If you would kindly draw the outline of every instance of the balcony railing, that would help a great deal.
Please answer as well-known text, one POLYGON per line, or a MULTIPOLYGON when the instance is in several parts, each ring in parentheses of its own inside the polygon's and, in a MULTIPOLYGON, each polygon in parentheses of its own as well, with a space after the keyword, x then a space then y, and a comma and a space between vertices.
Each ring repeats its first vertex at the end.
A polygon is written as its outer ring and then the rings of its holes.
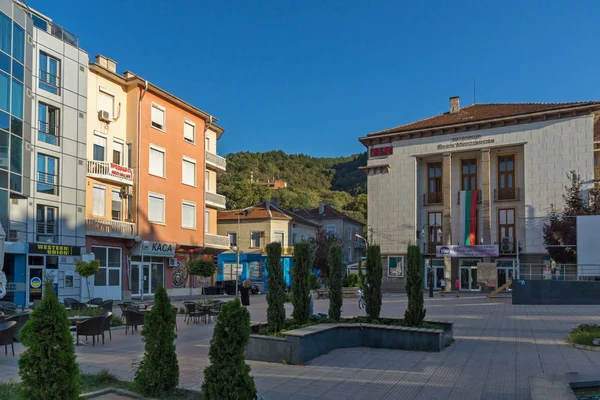
POLYGON ((424 193, 423 196, 423 205, 443 204, 443 193, 441 192, 430 192, 428 193, 424 193))
POLYGON ((205 191, 205 201, 207 205, 220 209, 225 209, 226 207, 226 197, 219 194, 213 193, 207 191, 206 193, 205 191))
POLYGON ((205 154, 206 161, 207 167, 220 171, 225 171, 226 169, 226 160, 225 158, 207 151, 205 154))
MULTIPOLYGON (((478 204, 482 203, 482 192, 481 190, 477 190, 478 195, 477 196, 477 202, 478 204)), ((460 204, 460 192, 461 191, 457 192, 457 204, 460 204)))
POLYGON ((205 233, 205 246, 210 248, 214 248, 226 250, 230 248, 230 241, 228 236, 217 235, 205 233))
POLYGON ((113 220, 104 219, 88 218, 86 221, 86 234, 92 236, 124 237, 135 237, 137 233, 137 228, 135 223, 113 220))
POLYGON ((53 243, 58 243, 58 229, 56 223, 36 222, 36 242, 53 243))
POLYGON ((128 185, 133 185, 133 172, 132 168, 127 167, 114 163, 101 161, 87 160, 87 175, 90 177, 128 185))
POLYGON ((56 75, 50 73, 44 70, 40 69, 39 72, 39 87, 54 94, 59 95, 60 93, 60 77, 56 75))
POLYGON ((38 121, 38 140, 50 144, 55 145, 59 145, 59 129, 58 125, 53 124, 43 121, 38 121))
POLYGON ((514 188, 499 188, 494 190, 494 200, 497 201, 518 201, 520 193, 519 192, 519 188, 516 188, 512 187, 514 188))
POLYGON ((54 195, 58 195, 58 176, 56 175, 38 171, 37 174, 37 192, 42 193, 54 195))

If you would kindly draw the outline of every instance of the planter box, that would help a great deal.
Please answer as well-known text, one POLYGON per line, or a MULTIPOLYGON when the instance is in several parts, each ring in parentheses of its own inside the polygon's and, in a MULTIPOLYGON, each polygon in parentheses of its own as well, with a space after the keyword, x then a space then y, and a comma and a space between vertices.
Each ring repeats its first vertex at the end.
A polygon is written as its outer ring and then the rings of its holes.
POLYGON ((453 339, 453 324, 448 322, 428 321, 443 326, 443 329, 433 329, 353 323, 319 324, 289 331, 283 333, 283 338, 252 334, 246 349, 246 359, 251 360, 282 363, 284 361, 291 364, 302 364, 314 358, 339 348, 364 347, 438 352, 445 348, 453 339))

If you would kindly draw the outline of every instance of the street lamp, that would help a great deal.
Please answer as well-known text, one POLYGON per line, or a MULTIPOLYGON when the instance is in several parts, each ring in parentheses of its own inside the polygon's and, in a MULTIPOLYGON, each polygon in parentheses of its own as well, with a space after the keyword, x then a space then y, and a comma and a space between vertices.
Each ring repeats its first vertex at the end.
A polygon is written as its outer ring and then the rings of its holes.
MULTIPOLYGON (((423 253, 425 258, 426 246, 427 241, 425 235, 425 228, 428 227, 433 231, 437 226, 437 231, 435 232, 440 239, 443 233, 440 225, 436 223, 432 225, 426 223, 422 228, 421 233, 423 240, 423 253)), ((428 279, 429 297, 432 298, 433 296, 433 271, 432 260, 433 256, 430 248, 430 260, 428 274, 428 279)))
POLYGON ((365 245, 366 248, 368 246, 367 241, 365 238, 358 234, 355 234, 355 237, 364 241, 365 245))
MULTIPOLYGON (((144 300, 144 285, 146 278, 146 276, 144 272, 144 249, 150 245, 150 241, 143 241, 141 245, 141 263, 142 281, 140 286, 141 296, 141 301, 143 304, 144 300)), ((150 284, 150 282, 147 283, 150 284)))

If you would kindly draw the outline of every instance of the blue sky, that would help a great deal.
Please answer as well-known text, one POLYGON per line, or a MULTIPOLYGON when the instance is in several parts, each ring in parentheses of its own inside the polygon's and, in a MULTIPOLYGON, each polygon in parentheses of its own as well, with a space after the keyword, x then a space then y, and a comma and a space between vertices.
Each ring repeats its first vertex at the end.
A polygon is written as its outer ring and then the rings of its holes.
POLYGON ((310 0, 226 0, 219 1, 165 0, 29 0, 28 4, 79 36, 81 45, 92 57, 100 53, 117 60, 119 73, 128 69, 217 117, 226 131, 220 143, 219 153, 280 149, 290 153, 303 153, 315 156, 342 156, 365 150, 356 138, 367 133, 395 126, 447 111, 449 96, 460 95, 462 105, 473 104, 473 81, 476 77, 476 102, 553 102, 600 99, 600 53, 598 49, 600 1, 584 0, 572 3, 561 1, 439 1, 415 2, 351 0, 336 1, 310 0))

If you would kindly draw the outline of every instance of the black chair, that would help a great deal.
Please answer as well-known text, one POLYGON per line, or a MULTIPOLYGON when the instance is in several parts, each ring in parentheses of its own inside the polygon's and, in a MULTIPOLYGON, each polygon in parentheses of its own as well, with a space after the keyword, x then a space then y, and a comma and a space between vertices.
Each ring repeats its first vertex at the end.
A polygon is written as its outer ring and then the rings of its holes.
POLYGON ((11 344, 12 354, 14 357, 14 340, 16 327, 17 323, 14 321, 5 322, 0 324, 0 345, 5 345, 5 355, 8 354, 7 350, 7 346, 11 344))
POLYGON ((184 305, 186 312, 184 320, 188 324, 191 319, 194 318, 194 323, 197 323, 200 316, 200 315, 201 314, 196 311, 196 305, 194 302, 186 301, 184 305))
POLYGON ((88 301, 88 304, 93 305, 100 306, 102 304, 103 300, 102 298, 93 298, 88 301))
POLYGON ((92 336, 93 342, 93 346, 95 346, 96 336, 102 336, 102 343, 104 346, 104 323, 105 317, 102 315, 95 317, 91 318, 84 321, 78 321, 76 324, 76 338, 77 346, 79 343, 79 336, 85 336, 87 341, 87 336, 92 336))
POLYGON ((111 313, 110 311, 103 314, 104 318, 103 330, 104 332, 108 331, 110 340, 112 340, 111 327, 111 323, 112 311, 111 313))
POLYGON ((127 336, 129 327, 132 329, 132 334, 134 334, 134 327, 136 332, 138 330, 138 326, 142 326, 144 324, 144 320, 145 314, 138 311, 134 309, 127 309, 124 313, 125 317, 126 333, 127 336))
POLYGON ((18 338, 20 330, 25 324, 28 321, 30 314, 29 312, 22 312, 12 315, 5 320, 5 322, 9 322, 12 321, 16 322, 16 325, 14 333, 14 339, 18 341, 20 339, 18 338))
POLYGON ((18 306, 14 303, 9 301, 0 301, 0 307, 8 309, 11 309, 16 311, 17 307, 18 306))
POLYGON ((71 298, 65 298, 63 302, 64 302, 65 306, 74 310, 78 310, 79 311, 84 310, 87 308, 85 303, 82 303, 75 299, 71 298))
POLYGON ((0 312, 1 312, 6 316, 8 316, 13 315, 18 313, 16 309, 8 307, 3 307, 5 306, 0 305, 0 312))
POLYGON ((223 303, 224 302, 218 301, 216 301, 213 305, 209 311, 209 313, 210 317, 214 317, 215 319, 216 320, 219 315, 221 311, 221 307, 223 303))
POLYGON ((105 313, 111 312, 112 314, 113 306, 113 300, 106 300, 101 303, 100 308, 102 308, 103 309, 105 313))
POLYGON ((124 313, 131 304, 132 306, 132 302, 123 302, 117 304, 121 310, 121 320, 124 321, 125 319, 124 313))

